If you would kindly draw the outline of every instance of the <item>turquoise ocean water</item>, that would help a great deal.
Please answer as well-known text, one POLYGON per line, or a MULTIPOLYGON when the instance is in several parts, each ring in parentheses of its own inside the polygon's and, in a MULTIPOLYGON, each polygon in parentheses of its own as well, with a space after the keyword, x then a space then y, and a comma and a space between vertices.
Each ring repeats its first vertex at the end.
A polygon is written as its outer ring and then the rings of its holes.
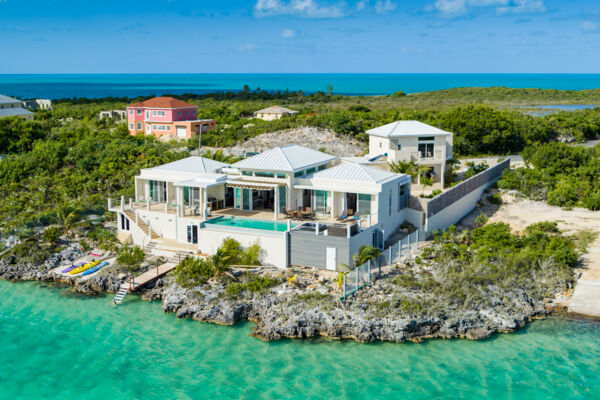
POLYGON ((283 90, 303 90, 307 93, 322 91, 326 92, 329 85, 333 85, 333 92, 337 94, 356 95, 376 95, 391 94, 398 91, 411 93, 460 87, 479 87, 502 86, 522 88, 570 89, 574 90, 600 88, 600 74, 92 74, 16 75, 0 74, 0 94, 24 98, 59 98, 86 97, 91 98, 113 96, 126 97, 191 93, 200 94, 218 91, 231 91, 240 90, 247 84, 253 90, 258 88, 270 91, 283 90))
POLYGON ((567 320, 559 317, 534 322, 526 329, 514 334, 500 334, 486 341, 433 340, 418 344, 399 344, 389 343, 361 344, 348 341, 308 340, 289 340, 267 343, 249 336, 251 322, 231 327, 217 326, 189 320, 178 320, 171 314, 163 314, 159 303, 145 303, 132 295, 118 308, 113 308, 109 297, 75 297, 70 290, 34 283, 11 283, 0 280, 0 399, 58 398, 62 399, 159 398, 198 399, 202 398, 329 399, 349 398, 382 399, 488 398, 493 399, 598 399, 600 394, 600 322, 567 320))

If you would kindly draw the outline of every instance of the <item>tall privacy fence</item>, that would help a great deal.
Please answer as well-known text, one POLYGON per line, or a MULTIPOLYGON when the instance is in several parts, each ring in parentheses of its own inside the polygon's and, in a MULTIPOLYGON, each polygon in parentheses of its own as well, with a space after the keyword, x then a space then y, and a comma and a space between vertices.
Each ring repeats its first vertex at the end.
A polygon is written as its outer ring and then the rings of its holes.
POLYGON ((380 276, 381 272, 381 267, 395 264, 403 262, 409 259, 411 255, 415 253, 418 249, 419 239, 419 232, 415 231, 399 241, 392 243, 389 247, 382 251, 382 255, 378 259, 376 263, 369 261, 344 275, 343 284, 343 294, 342 299, 344 299, 380 276))
POLYGON ((427 219, 438 213, 480 187, 497 180, 501 177, 503 171, 510 167, 510 159, 505 159, 505 160, 493 167, 489 168, 482 172, 460 183, 448 190, 428 201, 426 205, 426 211, 427 219))

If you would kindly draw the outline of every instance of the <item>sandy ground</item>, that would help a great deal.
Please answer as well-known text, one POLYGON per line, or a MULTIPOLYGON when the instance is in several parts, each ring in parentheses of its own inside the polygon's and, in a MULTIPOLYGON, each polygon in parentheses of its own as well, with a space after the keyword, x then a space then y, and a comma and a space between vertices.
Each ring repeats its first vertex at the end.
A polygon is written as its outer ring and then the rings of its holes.
POLYGON ((597 317, 600 317, 600 212, 596 212, 585 209, 577 208, 570 210, 565 210, 558 207, 550 206, 544 202, 525 199, 518 199, 504 192, 503 197, 503 204, 499 207, 494 206, 483 200, 483 207, 478 207, 458 225, 462 226, 471 225, 476 217, 482 212, 489 216, 489 222, 504 222, 510 224, 515 230, 522 231, 527 226, 534 223, 544 221, 557 221, 560 229, 567 234, 572 234, 582 230, 586 230, 599 233, 594 242, 588 246, 588 251, 583 257, 582 266, 576 272, 578 279, 576 286, 568 306, 569 312, 597 317))

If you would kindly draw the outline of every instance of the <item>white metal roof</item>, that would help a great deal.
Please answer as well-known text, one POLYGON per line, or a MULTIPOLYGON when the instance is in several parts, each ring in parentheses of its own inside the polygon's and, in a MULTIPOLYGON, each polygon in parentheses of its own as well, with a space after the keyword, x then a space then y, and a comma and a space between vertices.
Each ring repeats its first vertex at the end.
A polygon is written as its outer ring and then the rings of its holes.
POLYGON ((206 173, 195 178, 188 180, 176 182, 175 186, 201 187, 205 188, 219 184, 224 184, 227 180, 227 175, 223 174, 211 173, 206 173))
POLYGON ((153 172, 170 172, 177 173, 200 174, 205 174, 218 172, 223 167, 227 166, 227 164, 217 161, 202 157, 192 156, 179 160, 155 167, 144 169, 144 171, 153 172))
POLYGON ((232 165, 234 168, 267 171, 276 171, 291 172, 303 169, 312 166, 333 161, 337 157, 295 144, 288 144, 290 145, 280 146, 240 161, 232 165))
POLYGON ((362 183, 382 183, 389 180, 395 179, 404 175, 390 172, 361 164, 353 163, 344 163, 337 166, 314 173, 306 176, 306 178, 314 180, 323 180, 362 183))
POLYGON ((22 101, 11 97, 0 94, 0 104, 5 104, 18 103, 22 103, 22 101))
POLYGON ((0 117, 20 116, 24 116, 33 115, 33 113, 23 108, 18 107, 16 108, 8 108, 0 109, 0 117))
POLYGON ((275 105, 254 112, 256 113, 269 114, 281 114, 286 113, 293 114, 300 113, 297 111, 293 110, 283 107, 275 105))
POLYGON ((431 135, 442 136, 452 135, 451 133, 423 123, 419 121, 410 120, 406 121, 398 121, 365 131, 367 134, 376 136, 385 137, 419 136, 431 135))

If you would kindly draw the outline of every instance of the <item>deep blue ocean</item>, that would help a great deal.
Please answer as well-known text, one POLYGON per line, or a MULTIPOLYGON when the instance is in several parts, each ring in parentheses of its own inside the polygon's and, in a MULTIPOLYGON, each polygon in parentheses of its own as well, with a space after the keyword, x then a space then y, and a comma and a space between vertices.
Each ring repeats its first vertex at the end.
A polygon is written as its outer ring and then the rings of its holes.
POLYGON ((14 75, 0 74, 0 93, 22 99, 33 98, 46 98, 53 99, 78 97, 97 98, 110 96, 121 97, 129 97, 187 93, 202 94, 219 91, 240 91, 246 84, 253 90, 259 89, 268 91, 287 90, 293 91, 302 90, 306 93, 321 91, 326 92, 331 84, 334 94, 355 95, 384 95, 401 91, 408 93, 439 90, 460 87, 482 87, 503 86, 517 88, 535 88, 576 90, 600 88, 600 74, 86 74, 14 75))

